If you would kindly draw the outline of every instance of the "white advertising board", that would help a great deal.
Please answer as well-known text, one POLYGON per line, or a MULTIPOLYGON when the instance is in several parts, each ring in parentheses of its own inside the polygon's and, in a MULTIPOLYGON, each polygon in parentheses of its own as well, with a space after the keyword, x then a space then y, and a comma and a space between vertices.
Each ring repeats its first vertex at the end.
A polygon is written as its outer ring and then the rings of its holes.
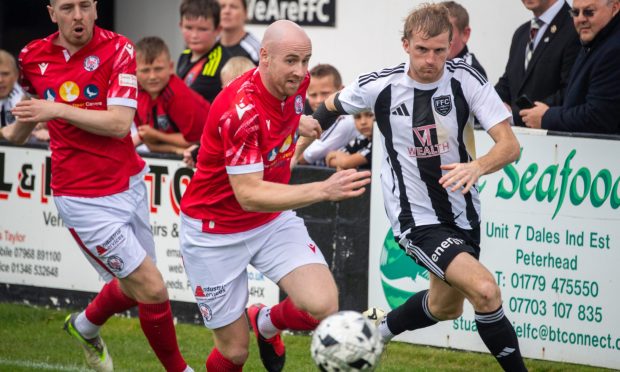
MULTIPOLYGON (((502 291, 504 310, 516 329, 523 355, 531 358, 570 362, 612 368, 620 368, 620 300, 618 296, 620 249, 620 171, 618 141, 541 135, 540 131, 516 130, 522 149, 520 160, 480 180, 482 211, 481 240, 481 261, 494 275, 502 291)), ((379 177, 373 177, 371 204, 371 228, 369 254, 369 305, 390 309, 399 305, 415 292, 428 288, 428 272, 414 263, 395 243, 384 210, 379 177)), ((466 302, 464 313, 459 319, 401 335, 396 340, 476 351, 487 351, 476 330, 473 308, 466 302)), ((490 137, 484 131, 476 131, 477 154, 485 154, 492 145, 490 137)), ((379 170, 383 150, 376 145, 373 155, 373 169, 379 170)))
MULTIPOLYGON (((93 292, 98 292, 104 283, 90 266, 60 218, 49 191, 49 151, 38 149, 0 146, 0 283, 5 283, 93 292)), ((157 263, 166 283, 171 300, 194 302, 194 297, 185 274, 178 243, 180 198, 194 172, 183 166, 182 161, 174 160, 146 158, 151 171, 144 177, 150 194, 149 198, 152 230, 155 238, 157 263)), ((249 265, 248 270, 250 296, 248 304, 259 302, 269 305, 279 303, 279 288, 249 265)))

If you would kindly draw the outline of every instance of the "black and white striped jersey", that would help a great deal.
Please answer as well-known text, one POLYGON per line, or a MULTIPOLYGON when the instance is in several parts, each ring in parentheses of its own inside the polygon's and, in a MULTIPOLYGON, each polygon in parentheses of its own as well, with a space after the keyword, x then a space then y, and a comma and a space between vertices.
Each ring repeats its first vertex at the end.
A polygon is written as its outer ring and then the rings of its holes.
POLYGON ((480 224, 480 207, 477 186, 465 195, 444 189, 438 182, 442 174, 441 164, 468 162, 475 158, 475 146, 473 132, 474 116, 478 118, 485 131, 508 118, 510 114, 492 87, 481 74, 461 59, 454 59, 446 62, 443 74, 439 81, 427 84, 418 83, 408 76, 409 62, 394 67, 359 76, 354 83, 347 86, 338 96, 338 101, 347 113, 354 114, 370 108, 373 112, 381 134, 380 141, 384 151, 381 170, 381 180, 386 210, 395 236, 399 236, 415 226, 443 223, 456 225, 464 229, 471 229, 480 224))

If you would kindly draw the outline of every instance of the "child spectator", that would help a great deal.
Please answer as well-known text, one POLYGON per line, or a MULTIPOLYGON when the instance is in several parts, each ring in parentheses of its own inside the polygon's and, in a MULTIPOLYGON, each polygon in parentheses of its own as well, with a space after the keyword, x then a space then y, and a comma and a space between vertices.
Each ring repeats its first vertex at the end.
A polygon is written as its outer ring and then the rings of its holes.
POLYGON ((340 170, 353 168, 370 169, 372 161, 372 137, 374 118, 374 113, 370 111, 364 111, 354 115, 355 124, 356 128, 361 134, 351 141, 344 149, 330 152, 326 157, 326 165, 340 170))
POLYGON ((220 21, 220 7, 217 0, 183 0, 180 9, 180 25, 184 41, 188 48, 183 52, 178 61, 177 68, 177 75, 184 80, 186 85, 195 90, 211 103, 222 89, 220 74, 221 69, 230 57, 230 53, 221 45, 218 39, 221 30, 220 21))
POLYGON ((134 123, 137 129, 132 138, 136 146, 144 143, 151 152, 164 152, 182 154, 185 148, 199 141, 206 120, 210 105, 204 98, 184 84, 182 80, 173 73, 174 69, 168 48, 162 39, 155 37, 147 37, 140 40, 136 45, 137 79, 140 87, 138 95, 138 107, 134 119, 134 123))

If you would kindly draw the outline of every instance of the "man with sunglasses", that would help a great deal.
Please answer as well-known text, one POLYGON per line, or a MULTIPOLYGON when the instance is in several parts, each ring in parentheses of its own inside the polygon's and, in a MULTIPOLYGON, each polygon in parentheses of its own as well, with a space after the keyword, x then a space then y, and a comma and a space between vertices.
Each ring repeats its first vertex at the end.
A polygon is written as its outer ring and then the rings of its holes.
POLYGON ((620 134, 620 89, 618 85, 620 78, 620 21, 620 0, 574 0, 570 14, 580 39, 582 47, 571 73, 563 105, 551 107, 541 102, 535 102, 535 108, 520 111, 521 117, 528 127, 562 131, 614 134, 620 134))
POLYGON ((495 86, 496 90, 500 97, 513 114, 513 124, 517 126, 524 125, 518 113, 521 108, 517 102, 520 96, 526 95, 532 101, 541 101, 549 105, 561 105, 571 69, 579 50, 579 43, 577 35, 571 23, 571 18, 568 13, 569 7, 565 0, 522 0, 525 7, 533 13, 533 18, 520 26, 513 35, 508 61, 503 75, 495 86))

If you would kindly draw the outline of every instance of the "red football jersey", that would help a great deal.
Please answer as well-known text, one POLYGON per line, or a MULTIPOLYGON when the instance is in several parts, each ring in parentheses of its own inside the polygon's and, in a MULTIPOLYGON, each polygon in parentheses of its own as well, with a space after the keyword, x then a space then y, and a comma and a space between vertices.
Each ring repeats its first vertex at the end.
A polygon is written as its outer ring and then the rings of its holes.
POLYGON ((262 83, 258 69, 253 69, 230 83, 217 97, 213 103, 201 141, 196 171, 191 182, 182 199, 181 208, 186 215, 203 221, 203 231, 209 233, 233 233, 246 231, 264 224, 276 218, 280 213, 257 213, 244 211, 239 204, 229 182, 228 174, 243 174, 263 171, 263 179, 267 181, 288 184, 290 177, 290 162, 294 153, 297 139, 297 131, 309 80, 308 74, 295 94, 282 101, 270 94, 262 83))
POLYGON ((199 94, 187 86, 180 78, 175 75, 171 75, 169 83, 154 101, 149 94, 140 88, 138 95, 138 107, 134 121, 136 126, 145 125, 149 125, 165 133, 181 133, 186 141, 191 142, 198 142, 206 122, 208 112, 211 104, 199 94))
MULTIPOLYGON (((32 41, 21 52, 19 58, 22 74, 22 84, 31 94, 37 94, 40 98, 68 104, 88 110, 106 110, 109 105, 137 107, 137 89, 135 51, 131 42, 121 35, 95 27, 92 40, 73 55, 64 48, 53 43, 58 36, 58 31, 44 39, 32 41)), ((97 135, 78 128, 64 120, 56 119, 48 122, 52 155, 52 175, 51 186, 55 195, 90 197, 106 196, 124 191, 129 187, 129 177, 139 173, 146 164, 137 154, 129 134, 122 139, 97 135)))

